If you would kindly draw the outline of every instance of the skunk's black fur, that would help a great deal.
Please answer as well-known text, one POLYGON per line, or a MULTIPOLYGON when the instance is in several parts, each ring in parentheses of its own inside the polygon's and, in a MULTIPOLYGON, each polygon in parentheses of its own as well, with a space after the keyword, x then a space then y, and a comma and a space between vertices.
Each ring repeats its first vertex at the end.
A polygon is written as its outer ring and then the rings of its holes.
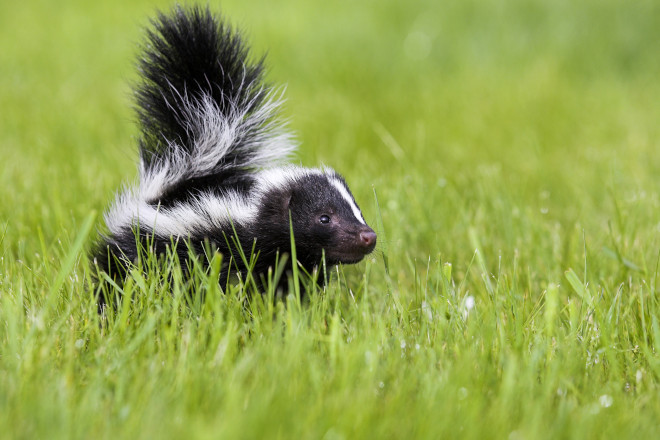
POLYGON ((277 165, 296 148, 291 137, 276 120, 280 102, 276 92, 263 83, 263 60, 252 61, 241 38, 207 9, 176 7, 169 15, 159 14, 147 36, 139 66, 142 78, 136 89, 137 110, 141 132, 139 139, 140 163, 139 185, 121 191, 105 217, 108 231, 93 257, 98 268, 120 284, 124 280, 128 267, 138 259, 142 249, 162 255, 177 241, 176 251, 182 262, 192 253, 202 255, 206 242, 223 254, 225 263, 220 282, 224 284, 231 269, 242 271, 246 269, 236 250, 237 242, 248 256, 254 247, 258 255, 254 272, 258 276, 274 266, 278 254, 290 253, 290 227, 294 233, 298 261, 309 273, 325 257, 327 264, 356 263, 375 248, 376 235, 366 223, 343 178, 330 168, 316 169, 277 165))

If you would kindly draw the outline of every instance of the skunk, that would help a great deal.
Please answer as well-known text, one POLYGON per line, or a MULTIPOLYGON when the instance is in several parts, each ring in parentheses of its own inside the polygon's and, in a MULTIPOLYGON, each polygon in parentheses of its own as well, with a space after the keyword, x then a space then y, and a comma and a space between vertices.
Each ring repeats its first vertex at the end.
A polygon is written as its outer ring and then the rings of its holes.
POLYGON ((224 285, 231 271, 244 272, 248 269, 237 251, 258 256, 251 272, 262 278, 284 254, 291 254, 291 230, 294 237, 297 262, 310 273, 325 259, 326 264, 357 263, 374 249, 378 236, 367 224, 343 177, 330 168, 307 168, 281 164, 297 146, 277 117, 282 93, 264 82, 264 60, 252 61, 240 35, 207 8, 178 6, 169 14, 159 13, 151 23, 138 65, 141 77, 135 89, 139 127, 139 184, 123 189, 104 216, 109 233, 101 235, 100 242, 93 254, 101 279, 123 282, 131 265, 145 252, 164 254, 171 248, 183 262, 192 255, 203 256, 209 244, 225 256, 219 282, 224 285))

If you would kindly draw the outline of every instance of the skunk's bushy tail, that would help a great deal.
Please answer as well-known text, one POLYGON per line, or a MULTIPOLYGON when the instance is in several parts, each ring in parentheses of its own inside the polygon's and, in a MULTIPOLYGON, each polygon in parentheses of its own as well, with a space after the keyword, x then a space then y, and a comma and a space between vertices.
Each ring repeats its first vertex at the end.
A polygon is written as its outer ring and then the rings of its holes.
POLYGON ((150 203, 155 203, 193 182, 198 186, 201 181, 213 181, 215 185, 225 182, 231 184, 241 180, 241 174, 248 174, 261 167, 270 166, 287 156, 296 147, 290 136, 275 118, 281 101, 277 93, 263 83, 263 59, 255 61, 251 59, 239 35, 213 15, 208 8, 177 6, 171 14, 160 13, 152 23, 153 29, 149 30, 139 63, 139 68, 142 78, 136 89, 137 110, 141 131, 139 142, 141 163, 140 178, 141 198, 150 203))

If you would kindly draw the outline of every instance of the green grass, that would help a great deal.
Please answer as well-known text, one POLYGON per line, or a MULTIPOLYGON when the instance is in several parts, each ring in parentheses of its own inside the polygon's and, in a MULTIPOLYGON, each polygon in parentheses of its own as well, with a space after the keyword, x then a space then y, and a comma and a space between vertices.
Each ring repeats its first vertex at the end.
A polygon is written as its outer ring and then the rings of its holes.
POLYGON ((0 3, 0 434, 2 438, 635 438, 655 438, 660 426, 660 308, 658 283, 660 250, 660 5, 656 0, 510 1, 414 1, 314 2, 224 1, 221 9, 248 34, 257 54, 268 51, 269 80, 287 84, 286 114, 302 143, 298 159, 305 165, 329 164, 345 175, 370 224, 378 227, 379 251, 357 266, 339 268, 328 289, 300 303, 295 298, 245 297, 239 285, 224 293, 199 270, 190 289, 183 288, 176 266, 171 278, 135 273, 125 291, 133 299, 101 323, 89 288, 90 270, 85 255, 115 189, 136 177, 135 135, 129 87, 141 29, 156 7, 167 8, 170 2, 29 1, 0 3))

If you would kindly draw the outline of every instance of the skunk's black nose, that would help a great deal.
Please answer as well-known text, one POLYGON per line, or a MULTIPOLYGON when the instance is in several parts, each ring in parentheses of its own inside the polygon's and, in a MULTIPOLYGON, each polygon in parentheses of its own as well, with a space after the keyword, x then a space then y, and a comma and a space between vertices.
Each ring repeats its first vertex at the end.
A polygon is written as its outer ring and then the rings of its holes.
POLYGON ((369 228, 364 230, 359 233, 360 243, 367 253, 372 251, 376 244, 377 239, 377 235, 374 231, 369 228))

